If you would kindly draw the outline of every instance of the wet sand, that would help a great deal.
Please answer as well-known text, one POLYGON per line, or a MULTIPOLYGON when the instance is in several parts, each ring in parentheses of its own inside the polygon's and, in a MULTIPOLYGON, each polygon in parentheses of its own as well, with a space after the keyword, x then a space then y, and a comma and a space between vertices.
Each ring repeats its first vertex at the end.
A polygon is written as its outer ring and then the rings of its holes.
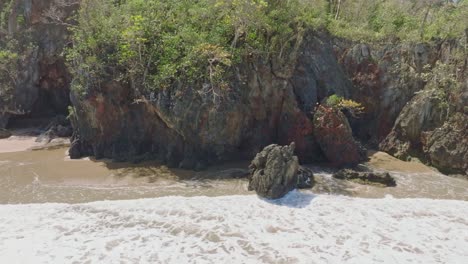
POLYGON ((71 160, 66 156, 67 148, 58 148, 60 149, 28 151, 9 153, 0 153, 0 203, 42 203, 46 202, 59 203, 78 203, 105 200, 117 200, 147 198, 176 195, 189 196, 215 196, 241 194, 248 194, 245 179, 232 179, 232 175, 239 175, 245 165, 229 164, 212 168, 203 172, 196 172, 177 169, 172 169, 154 162, 145 162, 140 164, 122 163, 114 163, 107 161, 96 161, 88 159, 71 160))
POLYGON ((387 153, 375 151, 369 151, 369 161, 364 164, 370 167, 388 171, 397 171, 403 173, 433 173, 438 171, 434 168, 430 167, 421 163, 415 162, 405 162, 393 157, 387 153))
POLYGON ((0 139, 0 153, 9 153, 14 152, 25 151, 34 147, 40 146, 41 144, 37 142, 36 141, 36 137, 30 136, 29 136, 14 135, 10 137, 5 139, 0 139))
POLYGON ((56 138, 49 142, 38 142, 37 134, 39 133, 37 128, 22 128, 11 130, 12 136, 8 138, 0 139, 0 153, 11 153, 25 151, 30 150, 34 150, 52 148, 56 148, 69 146, 70 142, 69 138, 56 138))
POLYGON ((316 184, 313 189, 313 193, 324 193, 366 198, 382 198, 388 196, 396 198, 420 198, 443 199, 468 200, 468 180, 461 178, 452 177, 439 173, 436 169, 417 162, 406 162, 395 158, 384 152, 369 152, 369 161, 361 165, 374 171, 387 172, 391 174, 397 182, 397 186, 385 188, 360 184, 348 181, 335 179, 332 177, 333 169, 326 169, 312 166, 315 173, 316 184))
MULTIPOLYGON (((97 161, 88 159, 70 160, 67 156, 67 148, 57 148, 57 149, 0 153, 0 204, 35 203, 79 203, 106 200, 118 200, 161 197, 166 196, 219 196, 253 194, 247 190, 248 181, 244 177, 248 166, 247 162, 225 164, 213 167, 203 172, 198 172, 169 168, 156 162, 147 162, 139 164, 123 163, 113 163, 109 161, 97 161)), ((330 194, 369 198, 381 198, 390 195, 396 198, 424 198, 468 200, 468 181, 443 175, 422 164, 399 161, 385 153, 378 152, 370 154, 370 161, 363 165, 373 169, 390 172, 397 181, 397 188, 383 188, 334 179, 331 170, 315 166, 309 166, 314 170, 316 182, 313 193, 330 194)))

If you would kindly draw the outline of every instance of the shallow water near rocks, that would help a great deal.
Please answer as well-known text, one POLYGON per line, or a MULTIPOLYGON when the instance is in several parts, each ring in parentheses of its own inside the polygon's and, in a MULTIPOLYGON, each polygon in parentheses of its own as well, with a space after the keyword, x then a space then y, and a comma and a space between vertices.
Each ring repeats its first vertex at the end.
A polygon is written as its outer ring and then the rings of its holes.
MULTIPOLYGON (((117 163, 103 161, 79 160, 69 160, 66 156, 66 149, 29 151, 10 153, 0 153, 0 204, 29 203, 80 203, 105 200, 118 200, 161 197, 166 196, 217 196, 253 194, 247 191, 248 180, 237 177, 247 170, 248 162, 233 163, 212 167, 206 171, 196 172, 169 168, 153 162, 139 164, 117 163)), ((400 161, 382 153, 376 153, 366 166, 383 171, 389 171, 397 181, 397 188, 384 188, 362 185, 332 178, 332 171, 322 167, 309 166, 315 173, 317 183, 312 191, 317 194, 333 194, 369 198, 382 198, 388 195, 398 198, 423 198, 468 200, 468 181, 463 179, 448 177, 432 170, 421 164, 414 164, 400 161)))
POLYGON ((63 149, 0 153, 0 263, 9 263, 13 260, 20 263, 261 263, 466 263, 468 256, 468 181, 440 174, 421 164, 400 162, 383 153, 375 153, 365 166, 392 173, 399 185, 393 189, 368 186, 333 179, 329 168, 309 166, 315 171, 317 184, 312 190, 292 192, 282 199, 273 201, 262 199, 247 190, 247 179, 240 178, 248 163, 235 163, 214 167, 201 173, 167 168, 156 163, 130 164, 86 160, 68 160, 63 149))

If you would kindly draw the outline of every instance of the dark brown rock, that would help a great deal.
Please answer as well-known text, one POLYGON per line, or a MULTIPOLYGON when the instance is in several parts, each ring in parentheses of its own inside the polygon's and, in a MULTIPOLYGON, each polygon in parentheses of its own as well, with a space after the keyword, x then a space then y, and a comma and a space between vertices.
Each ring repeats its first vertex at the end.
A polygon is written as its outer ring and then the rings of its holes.
POLYGON ((165 89, 154 88, 154 92, 142 92, 138 94, 127 84, 109 80, 102 80, 100 87, 88 86, 84 95, 72 93, 71 99, 75 108, 73 120, 74 131, 80 135, 80 140, 93 147, 93 155, 107 158, 128 157, 148 153, 176 167, 191 168, 196 167, 200 164, 208 164, 236 159, 252 159, 263 147, 274 143, 285 145, 296 142, 296 153, 302 164, 323 160, 323 156, 314 136, 314 129, 310 115, 311 103, 320 101, 323 96, 332 93, 347 95, 351 89, 351 84, 340 69, 332 50, 330 40, 325 36, 309 35, 304 45, 304 54, 299 65, 283 65, 278 62, 258 59, 232 67, 233 75, 229 81, 229 88, 219 92, 219 98, 213 99, 209 84, 203 83, 192 85, 177 83, 165 89))
POLYGON ((457 113, 452 117, 442 126, 426 134, 423 143, 423 151, 432 165, 447 173, 463 173, 468 176, 468 114, 461 113, 457 113))
POLYGON ((411 156, 415 156, 421 158, 424 156, 422 147, 421 136, 423 132, 431 131, 437 127, 442 125, 445 117, 447 116, 447 109, 440 107, 441 103, 440 99, 436 95, 436 91, 431 90, 429 91, 423 91, 419 93, 412 99, 410 103, 405 106, 398 118, 392 131, 380 145, 380 149, 387 152, 396 157, 404 160, 409 158, 411 156))
POLYGON ((256 156, 249 167, 251 174, 249 177, 249 191, 255 190, 259 196, 271 199, 276 199, 282 197, 292 190, 296 188, 298 182, 297 173, 299 169, 299 162, 297 156, 294 156, 295 145, 292 142, 290 146, 271 145, 266 147, 259 153, 256 156))
POLYGON ((5 129, 0 128, 0 139, 8 138, 12 135, 11 132, 5 129))
POLYGON ((344 114, 340 110, 325 106, 318 106, 318 107, 314 116, 315 137, 327 159, 335 166, 339 167, 350 166, 354 166, 365 159, 365 152, 357 141, 353 138, 352 131, 344 114))
POLYGON ((368 172, 362 172, 349 169, 343 169, 333 174, 333 177, 338 179, 354 181, 361 184, 376 185, 380 185, 390 187, 396 186, 396 182, 392 176, 388 173, 368 172))
POLYGON ((367 111, 357 119, 349 115, 349 121, 355 135, 358 139, 365 142, 374 147, 389 134, 399 114, 408 101, 409 102, 416 92, 424 88, 424 83, 419 76, 425 66, 434 64, 439 55, 439 48, 435 43, 429 44, 405 43, 388 44, 381 46, 377 45, 363 44, 341 43, 342 49, 338 51, 341 64, 351 80, 355 88, 351 92, 351 98, 361 103, 367 111))

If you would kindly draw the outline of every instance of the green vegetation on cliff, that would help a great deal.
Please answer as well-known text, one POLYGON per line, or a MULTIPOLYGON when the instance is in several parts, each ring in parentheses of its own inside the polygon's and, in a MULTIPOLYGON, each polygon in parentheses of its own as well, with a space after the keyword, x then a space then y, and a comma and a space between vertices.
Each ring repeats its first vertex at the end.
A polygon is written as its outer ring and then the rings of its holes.
POLYGON ((247 58, 257 58, 274 59, 286 66, 294 63, 305 32, 313 30, 327 30, 337 36, 360 41, 395 40, 423 41, 438 38, 451 38, 463 36, 467 23, 467 1, 447 1, 427 0, 423 1, 367 0, 205 0, 194 1, 149 0, 83 0, 78 17, 78 26, 74 28, 74 45, 68 56, 75 79, 72 87, 84 93, 86 87, 107 79, 128 83, 139 94, 144 91, 168 87, 178 81, 185 83, 209 83, 213 90, 227 88, 230 66, 247 58))
POLYGON ((468 24, 468 1, 464 0, 350 0, 328 0, 330 3, 330 12, 333 18, 330 20, 329 29, 333 34, 350 39, 361 41, 365 41, 386 40, 390 39, 404 41, 427 41, 437 39, 457 38, 464 35, 468 24))
POLYGON ((9 109, 13 94, 14 89, 17 85, 19 77, 18 74, 22 63, 26 57, 30 55, 32 47, 30 36, 31 32, 24 29, 24 17, 22 13, 24 6, 18 1, 11 0, 5 1, 0 0, 0 113, 4 112, 15 111, 17 109, 9 109), (22 31, 21 34, 14 32, 21 27, 22 31))
POLYGON ((86 73, 92 76, 100 75, 104 73, 114 79, 128 82, 134 88, 164 88, 178 81, 189 82, 194 80, 209 83, 214 87, 223 88, 227 69, 231 64, 239 62, 243 56, 274 57, 287 63, 292 59, 290 55, 297 51, 305 31, 309 28, 319 27, 326 19, 324 11, 326 6, 320 1, 303 1, 299 0, 285 1, 270 1, 260 0, 254 1, 238 0, 224 1, 220 0, 180 1, 165 0, 155 1, 133 0, 124 1, 100 0, 87 0, 82 2, 78 21, 79 25, 74 31, 74 46, 69 55, 76 76, 83 76, 82 81, 75 82, 75 88, 81 89, 85 81, 90 81, 89 77, 79 73, 86 73))

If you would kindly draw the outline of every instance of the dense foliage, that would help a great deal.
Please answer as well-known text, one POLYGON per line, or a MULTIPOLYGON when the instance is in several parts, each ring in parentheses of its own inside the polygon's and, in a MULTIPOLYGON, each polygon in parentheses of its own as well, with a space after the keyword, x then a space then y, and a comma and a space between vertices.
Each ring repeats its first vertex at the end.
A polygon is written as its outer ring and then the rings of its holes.
POLYGON ((398 0, 328 0, 331 4, 330 11, 333 17, 329 25, 330 31, 337 35, 351 39, 365 41, 385 40, 392 39, 406 41, 426 41, 437 39, 457 38, 465 34, 465 30, 468 24, 468 1, 464 0, 406 0, 402 1, 398 0))
MULTIPOLYGON (((286 67, 294 64, 299 47, 305 34, 313 30, 327 30, 333 35, 357 41, 426 41, 434 39, 463 38, 468 22, 468 0, 252 0, 70 0, 54 0, 55 6, 68 6, 80 2, 81 8, 72 23, 64 21, 55 8, 43 14, 48 23, 62 23, 73 31, 73 44, 67 55, 75 79, 72 85, 75 90, 85 92, 90 81, 96 84, 103 80, 115 80, 130 84, 137 95, 143 91, 149 91, 168 87, 179 81, 185 84, 196 83, 209 84, 213 92, 227 88, 230 71, 230 66, 248 58, 274 59, 286 67)), ((6 91, 14 86, 18 66, 31 50, 31 44, 25 39, 28 35, 27 27, 22 28, 25 22, 21 1, 11 0, 0 0, 0 97, 10 93, 6 91)))
POLYGON ((20 34, 15 34, 14 29, 24 27, 24 17, 20 11, 21 11, 22 6, 17 3, 17 1, 10 0, 4 1, 0 0, 0 112, 9 112, 17 110, 15 109, 10 109, 10 103, 13 95, 13 91, 17 84, 20 65, 25 58, 31 52, 30 31, 25 30, 20 34))
POLYGON ((196 81, 210 84, 213 89, 225 89, 229 66, 246 57, 260 57, 278 60, 284 64, 293 63, 305 32, 318 29, 326 29, 338 36, 363 41, 389 40, 394 39, 417 41, 439 38, 450 38, 462 36, 468 22, 467 1, 415 0, 406 1, 388 0, 224 0, 175 1, 168 0, 83 0, 78 18, 78 25, 74 30, 74 46, 69 53, 69 61, 77 78, 73 84, 75 90, 84 91, 89 82, 98 82, 103 79, 112 79, 129 83, 135 91, 165 88, 177 81, 188 83, 196 81))
POLYGON ((291 55, 300 44, 306 29, 318 26, 325 20, 324 13, 325 5, 320 5, 320 1, 308 1, 294 0, 288 1, 204 0, 195 1, 185 0, 180 1, 164 0, 155 1, 135 0, 119 1, 105 0, 84 0, 78 19, 79 25, 74 31, 74 47, 70 52, 69 57, 77 76, 84 76, 73 85, 80 90, 85 82, 94 80, 91 77, 103 74, 122 81, 127 81, 135 88, 163 88, 169 86, 177 80, 187 82, 194 80, 210 83, 212 87, 222 88, 226 85, 222 80, 226 73, 226 69, 234 63, 239 62, 242 56, 253 56, 274 57, 287 63, 291 55), (111 69, 107 66, 116 66, 111 69))

